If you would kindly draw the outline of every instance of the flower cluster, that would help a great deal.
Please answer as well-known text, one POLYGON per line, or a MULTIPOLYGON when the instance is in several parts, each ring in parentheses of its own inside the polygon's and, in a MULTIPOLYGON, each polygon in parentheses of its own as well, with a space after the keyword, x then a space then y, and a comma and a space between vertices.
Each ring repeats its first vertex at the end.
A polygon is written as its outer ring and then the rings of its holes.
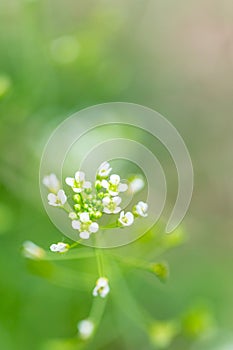
MULTIPOLYGON (((71 225, 73 229, 78 231, 80 238, 85 240, 90 238, 92 234, 97 232, 101 227, 97 221, 104 215, 114 215, 118 214, 115 225, 110 228, 119 227, 126 227, 132 225, 136 217, 147 217, 148 203, 141 201, 134 206, 132 212, 122 210, 121 206, 122 200, 120 194, 128 191, 130 194, 138 181, 141 189, 143 186, 143 179, 134 179, 134 184, 129 183, 129 185, 122 180, 118 174, 111 174, 112 169, 109 163, 105 161, 98 168, 94 184, 86 180, 85 173, 81 171, 77 171, 73 177, 66 177, 65 182, 71 188, 73 193, 72 198, 72 211, 67 202, 67 196, 64 190, 60 188, 60 183, 55 174, 46 175, 42 183, 49 189, 48 200, 48 204, 55 207, 59 207, 65 209, 68 213, 68 217, 72 220, 71 225)), ((54 244, 50 247, 51 251, 63 253, 69 248, 62 243, 54 244)))

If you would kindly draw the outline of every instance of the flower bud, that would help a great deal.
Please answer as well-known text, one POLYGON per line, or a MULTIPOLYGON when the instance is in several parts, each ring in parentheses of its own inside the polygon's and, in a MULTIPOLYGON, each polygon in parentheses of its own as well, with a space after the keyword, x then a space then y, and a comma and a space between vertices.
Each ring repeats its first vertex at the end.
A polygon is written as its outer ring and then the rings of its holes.
POLYGON ((98 179, 95 183, 95 187, 97 191, 101 189, 102 187, 101 181, 99 180, 98 179))
POLYGON ((81 209, 81 205, 79 204, 75 204, 74 207, 74 208, 78 213, 81 209))
POLYGON ((94 211, 93 218, 98 219, 100 219, 102 217, 102 213, 100 211, 96 211, 95 213, 94 211))
POLYGON ((75 194, 73 197, 73 200, 77 203, 81 203, 82 200, 80 195, 79 194, 75 194))
POLYGON ((104 195, 104 193, 103 192, 99 192, 97 196, 99 199, 103 199, 104 195))

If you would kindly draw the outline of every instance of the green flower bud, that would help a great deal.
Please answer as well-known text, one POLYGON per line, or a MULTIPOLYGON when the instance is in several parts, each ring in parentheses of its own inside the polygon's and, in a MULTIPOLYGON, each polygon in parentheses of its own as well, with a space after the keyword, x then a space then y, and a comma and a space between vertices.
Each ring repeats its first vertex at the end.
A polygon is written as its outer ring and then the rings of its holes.
POLYGON ((140 216, 139 215, 136 209, 136 206, 134 206, 132 210, 133 215, 136 217, 140 216))
POLYGON ((92 188, 87 188, 86 190, 85 188, 85 193, 90 194, 92 192, 92 188))
POLYGON ((75 204, 74 207, 75 211, 79 212, 81 209, 81 205, 79 204, 75 204))
POLYGON ((104 193, 103 192, 99 192, 97 196, 99 199, 103 199, 104 195, 104 193))
POLYGON ((84 209, 89 209, 89 206, 86 202, 83 206, 84 209))
POLYGON ((95 183, 95 187, 97 191, 101 189, 102 187, 101 181, 99 180, 98 179, 95 183))
POLYGON ((81 203, 82 201, 81 196, 79 194, 75 194, 73 197, 73 200, 77 203, 81 203))
POLYGON ((102 213, 100 211, 96 211, 95 213, 94 211, 93 218, 98 219, 100 219, 102 217, 102 213))

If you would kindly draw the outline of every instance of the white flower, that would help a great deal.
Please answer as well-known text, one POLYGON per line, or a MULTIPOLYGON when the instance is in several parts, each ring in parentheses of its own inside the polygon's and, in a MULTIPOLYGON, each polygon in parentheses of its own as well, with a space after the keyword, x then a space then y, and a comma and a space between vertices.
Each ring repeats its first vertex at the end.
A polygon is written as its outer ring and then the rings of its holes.
POLYGON ((40 259, 45 255, 45 251, 43 249, 32 242, 30 241, 25 241, 23 244, 23 255, 28 258, 36 260, 36 259, 40 259))
POLYGON ((108 177, 112 169, 113 168, 111 168, 109 163, 105 161, 105 162, 102 163, 98 169, 98 173, 97 173, 99 178, 103 178, 108 177))
POLYGON ((116 196, 116 197, 111 198, 109 197, 104 197, 102 201, 103 205, 104 205, 103 212, 109 214, 115 214, 120 212, 121 210, 122 209, 118 206, 121 202, 121 198, 116 196))
POLYGON ((145 184, 143 179, 139 177, 135 177, 129 184, 129 186, 131 193, 135 194, 136 193, 143 189, 145 184))
POLYGON ((80 171, 77 171, 75 174, 75 178, 67 177, 65 180, 67 185, 71 186, 74 192, 79 193, 86 189, 90 189, 91 187, 91 182, 87 181, 85 181, 85 173, 80 171))
POLYGON ((70 212, 69 214, 69 218, 72 220, 77 219, 77 214, 74 212, 70 212))
POLYGON ((94 323, 92 321, 88 320, 83 320, 79 322, 77 326, 80 337, 84 340, 88 339, 92 334, 94 330, 94 323))
POLYGON ((108 283, 108 279, 104 277, 100 277, 96 282, 96 285, 94 289, 93 290, 93 296, 98 296, 98 295, 102 297, 103 298, 105 298, 110 291, 110 288, 108 283))
POLYGON ((134 220, 134 217, 132 213, 130 212, 124 213, 124 212, 123 210, 120 214, 120 216, 118 220, 121 224, 121 225, 125 226, 129 226, 133 224, 134 220))
POLYGON ((126 184, 120 183, 120 176, 116 174, 114 174, 110 176, 110 180, 109 181, 105 180, 102 180, 102 186, 106 189, 108 190, 109 194, 113 196, 116 196, 120 193, 118 192, 123 192, 127 191, 128 187, 128 185, 126 184))
POLYGON ((79 236, 83 239, 89 239, 91 233, 94 233, 98 231, 99 227, 98 223, 94 222, 93 223, 90 219, 89 213, 85 212, 79 215, 80 220, 73 220, 72 223, 72 227, 80 232, 79 236))
POLYGON ((65 253, 65 252, 69 250, 69 244, 64 243, 62 242, 58 242, 57 244, 53 244, 50 246, 50 250, 53 252, 65 253))
POLYGON ((51 173, 53 174, 48 175, 43 178, 43 183, 51 192, 56 193, 59 191, 60 187, 60 183, 55 174, 51 173))
POLYGON ((49 193, 47 197, 49 202, 48 204, 52 206, 61 206, 65 204, 67 200, 67 198, 64 191, 63 190, 59 190, 57 194, 57 195, 53 193, 49 193))
POLYGON ((140 203, 139 201, 135 207, 134 211, 136 215, 143 217, 147 217, 148 215, 147 211, 148 209, 148 204, 142 201, 140 201, 140 203))

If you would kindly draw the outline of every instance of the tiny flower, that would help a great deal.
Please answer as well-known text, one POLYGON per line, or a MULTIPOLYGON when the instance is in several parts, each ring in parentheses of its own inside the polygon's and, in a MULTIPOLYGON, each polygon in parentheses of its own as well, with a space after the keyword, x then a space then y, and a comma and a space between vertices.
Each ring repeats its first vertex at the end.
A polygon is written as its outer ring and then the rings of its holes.
POLYGON ((50 250, 53 252, 64 253, 69 250, 69 244, 68 244, 61 242, 56 243, 58 244, 53 244, 50 246, 50 250))
POLYGON ((65 180, 67 185, 68 185, 72 188, 74 192, 79 193, 86 189, 86 190, 91 189, 91 182, 87 181, 85 181, 85 173, 80 171, 77 171, 75 174, 75 178, 67 177, 65 180))
POLYGON ((120 176, 115 174, 113 174, 112 176, 111 174, 109 181, 105 180, 102 180, 102 187, 103 187, 108 190, 109 194, 113 196, 116 196, 120 193, 118 192, 123 192, 127 191, 128 187, 128 185, 126 184, 120 183, 120 176))
POLYGON ((132 213, 130 212, 124 213, 124 212, 123 210, 120 214, 120 216, 118 220, 122 226, 128 226, 132 225, 134 221, 134 217, 132 213))
POLYGON ((100 277, 96 282, 96 285, 94 289, 93 290, 93 296, 98 296, 98 295, 102 297, 103 298, 105 298, 110 291, 110 288, 108 283, 108 279, 104 277, 100 277))
POLYGON ((98 170, 97 176, 100 178, 104 178, 108 177, 112 169, 113 168, 111 168, 109 163, 105 161, 106 162, 103 162, 100 166, 98 170))
POLYGON ((67 198, 64 191, 63 190, 59 190, 57 194, 57 195, 53 193, 49 193, 47 197, 49 202, 48 203, 49 205, 54 206, 61 206, 65 204, 67 200, 67 198))
POLYGON ((69 214, 69 218, 72 220, 77 219, 77 214, 74 212, 70 212, 69 214))
POLYGON ((51 192, 56 193, 59 191, 60 187, 60 183, 55 174, 51 173, 53 174, 48 175, 43 178, 43 183, 51 192))
POLYGON ((32 242, 30 241, 25 241, 23 244, 23 255, 28 258, 36 260, 37 259, 41 259, 45 255, 45 251, 43 249, 32 242))
POLYGON ((109 198, 111 197, 104 197, 102 201, 102 202, 104 206, 103 212, 109 214, 115 214, 120 212, 121 210, 122 209, 118 206, 121 202, 121 198, 117 196, 118 197, 109 198))
POLYGON ((131 180, 133 181, 130 181, 129 186, 130 192, 134 194, 138 192, 144 188, 145 184, 143 179, 139 177, 136 177, 131 180))
POLYGON ((148 211, 148 204, 142 201, 141 201, 135 206, 134 210, 134 214, 137 216, 146 217, 148 216, 147 209, 148 211))
POLYGON ((94 222, 91 221, 89 213, 85 212, 79 215, 80 220, 73 220, 72 223, 72 227, 80 232, 79 236, 83 239, 89 239, 91 233, 94 233, 98 231, 99 227, 98 223, 94 222))
POLYGON ((77 326, 79 334, 80 337, 84 340, 88 339, 92 334, 94 330, 94 323, 92 321, 88 320, 83 320, 79 322, 77 326))

